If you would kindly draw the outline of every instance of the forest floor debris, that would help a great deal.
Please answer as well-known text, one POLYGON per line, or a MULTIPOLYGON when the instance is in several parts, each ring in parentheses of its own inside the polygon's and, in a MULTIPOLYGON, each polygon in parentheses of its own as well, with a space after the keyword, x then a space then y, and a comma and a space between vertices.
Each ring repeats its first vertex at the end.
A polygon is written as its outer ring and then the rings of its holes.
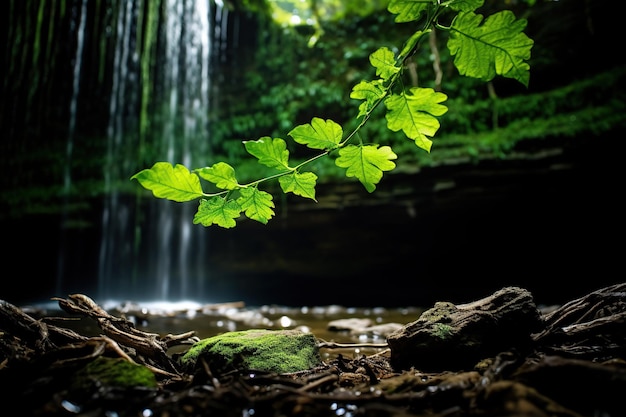
MULTIPOLYGON (((404 370, 393 366, 391 349, 351 358, 339 354, 311 369, 283 374, 247 369, 215 370, 207 363, 186 374, 179 363, 180 353, 169 353, 172 347, 190 346, 198 341, 193 330, 180 334, 162 335, 141 331, 123 317, 113 316, 82 293, 56 300, 65 311, 92 318, 101 330, 100 336, 85 336, 62 326, 63 322, 47 317, 36 317, 5 301, 0 301, 0 398, 4 399, 4 405, 23 415, 70 416, 197 416, 201 415, 238 416, 427 416, 431 417, 470 416, 552 416, 567 417, 623 415, 623 400, 618 393, 626 392, 626 282, 599 289, 541 315, 541 327, 529 335, 530 343, 486 355, 474 365, 427 372, 414 366, 404 370), (154 374, 158 386, 124 386, 94 381, 76 384, 76 375, 84 375, 85 366, 102 357, 113 358, 144 366, 154 374)), ((346 345, 320 342, 320 350, 346 345)), ((454 357, 450 363, 460 363, 454 357)))

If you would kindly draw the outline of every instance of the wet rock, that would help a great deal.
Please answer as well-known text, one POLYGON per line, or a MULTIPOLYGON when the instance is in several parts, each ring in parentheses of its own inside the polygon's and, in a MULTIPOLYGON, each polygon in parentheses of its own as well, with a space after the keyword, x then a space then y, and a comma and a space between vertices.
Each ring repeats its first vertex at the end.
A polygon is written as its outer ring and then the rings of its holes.
POLYGON ((348 318, 346 319, 341 319, 333 320, 328 323, 327 328, 330 331, 344 331, 359 332, 373 325, 373 320, 366 318, 348 318))
POLYGON ((399 323, 383 323, 385 324, 374 325, 360 329, 357 331, 352 331, 351 334, 358 336, 362 335, 366 335, 372 337, 378 337, 385 338, 394 332, 399 330, 399 329, 403 328, 403 325, 399 323))
POLYGON ((412 367, 422 370, 433 371, 470 369, 480 360, 510 349, 523 350, 531 344, 531 334, 543 327, 543 321, 530 292, 519 287, 506 287, 487 297, 471 303, 457 305, 447 302, 437 302, 431 309, 424 311, 418 319, 391 334, 387 339, 391 352, 391 364, 397 369, 408 369, 412 367))
POLYGON ((317 341, 313 335, 296 330, 272 330, 253 329, 245 331, 230 332, 202 340, 193 345, 180 359, 181 366, 190 372, 201 365, 197 364, 201 360, 205 360, 213 372, 235 369, 242 369, 283 373, 290 373, 309 369, 321 364, 317 341))

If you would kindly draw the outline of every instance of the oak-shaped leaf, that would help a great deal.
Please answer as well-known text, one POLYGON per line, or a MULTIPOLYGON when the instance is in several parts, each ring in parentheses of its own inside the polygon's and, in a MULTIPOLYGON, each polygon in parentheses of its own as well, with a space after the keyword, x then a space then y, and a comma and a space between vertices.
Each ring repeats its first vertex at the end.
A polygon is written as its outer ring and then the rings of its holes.
POLYGON ((254 141, 244 141, 244 145, 248 153, 256 157, 260 161, 258 162, 270 168, 283 169, 288 169, 289 152, 287 149, 286 142, 280 138, 271 138, 266 136, 254 141))
POLYGON ((201 178, 215 184, 218 188, 226 190, 233 190, 239 188, 240 186, 237 181, 234 168, 225 162, 219 162, 210 167, 206 167, 195 170, 201 178))
POLYGON ((386 116, 388 128, 393 131, 398 131, 402 130, 408 138, 414 140, 417 146, 429 152, 432 146, 432 141, 428 138, 435 135, 440 126, 438 119, 434 116, 440 116, 447 112, 447 107, 439 103, 444 101, 448 98, 444 93, 438 92, 430 88, 425 88, 413 87, 407 92, 391 95, 384 101, 387 108, 386 116))
POLYGON ((469 11, 473 11, 479 8, 484 4, 484 0, 453 0, 447 3, 452 10, 465 12, 469 11))
POLYGON ((528 62, 534 41, 522 32, 528 23, 525 19, 516 19, 514 14, 509 10, 503 10, 492 15, 483 21, 483 16, 472 12, 462 12, 457 15, 452 22, 449 39, 447 45, 451 54, 455 56, 454 63, 460 74, 486 81, 490 81, 497 75, 516 80, 528 87, 530 75, 528 62))
POLYGON ((385 95, 386 91, 383 85, 383 80, 379 79, 372 81, 362 81, 353 87, 350 98, 361 100, 365 100, 359 105, 359 111, 357 118, 364 116, 372 110, 380 99, 385 95))
POLYGON ((206 227, 210 226, 214 224, 224 228, 232 228, 236 226, 236 222, 235 219, 239 217, 242 209, 237 201, 218 196, 214 196, 208 199, 201 199, 198 210, 194 216, 193 223, 196 224, 200 224, 206 227))
POLYGON ((313 149, 324 150, 330 150, 335 149, 342 139, 343 131, 341 126, 330 119, 324 120, 314 116, 310 124, 300 125, 291 130, 288 134, 298 143, 313 149))
POLYGON ((369 58, 371 65, 376 68, 376 75, 380 77, 384 80, 387 80, 400 71, 400 67, 396 66, 396 62, 394 54, 391 50, 386 47, 382 47, 370 54, 369 58))
POLYGON ((240 190, 240 197, 236 200, 247 217, 263 224, 266 224, 275 214, 273 210, 275 206, 272 200, 272 195, 266 192, 262 191, 255 187, 248 188, 244 188, 240 190))
POLYGON ((295 171, 293 173, 279 177, 279 183, 284 193, 291 192, 302 197, 311 199, 315 201, 315 188, 317 179, 317 175, 311 172, 300 173, 295 171))
POLYGON ((397 14, 395 21, 398 22, 409 22, 419 20, 423 13, 425 13, 430 5, 433 5, 437 1, 429 0, 390 0, 387 8, 390 13, 397 14))
POLYGON ((145 188, 152 191, 153 195, 158 198, 163 198, 178 202, 184 202, 193 200, 203 196, 203 192, 200 183, 199 177, 195 174, 190 172, 184 165, 178 164, 175 166, 167 162, 157 162, 151 168, 142 170, 131 177, 131 179, 135 179, 145 188))
POLYGON ((368 192, 372 193, 382 178, 383 171, 389 171, 394 169, 396 165, 391 161, 398 158, 389 146, 383 146, 378 149, 378 145, 348 145, 338 151, 340 156, 335 160, 336 165, 342 168, 346 168, 346 177, 356 177, 364 186, 368 192))

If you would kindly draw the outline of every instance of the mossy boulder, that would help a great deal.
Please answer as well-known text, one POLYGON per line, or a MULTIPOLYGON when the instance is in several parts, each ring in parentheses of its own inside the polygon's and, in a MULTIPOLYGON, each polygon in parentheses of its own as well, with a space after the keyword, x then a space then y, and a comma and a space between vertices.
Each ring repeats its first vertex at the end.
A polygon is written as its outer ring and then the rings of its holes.
POLYGON ((317 341, 313 335, 296 330, 274 330, 252 329, 243 331, 230 332, 202 340, 194 344, 180 359, 181 366, 188 372, 193 372, 200 358, 206 360, 213 371, 223 371, 233 369, 243 369, 274 372, 279 373, 289 373, 309 369, 321 363, 317 341))

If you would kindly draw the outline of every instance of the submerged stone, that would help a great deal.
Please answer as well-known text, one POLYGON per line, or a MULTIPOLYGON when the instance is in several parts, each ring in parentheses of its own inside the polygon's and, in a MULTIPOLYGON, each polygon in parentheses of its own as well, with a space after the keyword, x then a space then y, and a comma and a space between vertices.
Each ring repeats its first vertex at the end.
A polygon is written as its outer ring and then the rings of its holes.
POLYGON ((252 329, 243 331, 230 332, 202 340, 194 344, 180 359, 181 366, 189 372, 193 371, 200 358, 206 360, 212 370, 244 369, 282 373, 288 373, 306 370, 319 365, 321 361, 316 338, 311 334, 296 330, 274 330, 252 329))

